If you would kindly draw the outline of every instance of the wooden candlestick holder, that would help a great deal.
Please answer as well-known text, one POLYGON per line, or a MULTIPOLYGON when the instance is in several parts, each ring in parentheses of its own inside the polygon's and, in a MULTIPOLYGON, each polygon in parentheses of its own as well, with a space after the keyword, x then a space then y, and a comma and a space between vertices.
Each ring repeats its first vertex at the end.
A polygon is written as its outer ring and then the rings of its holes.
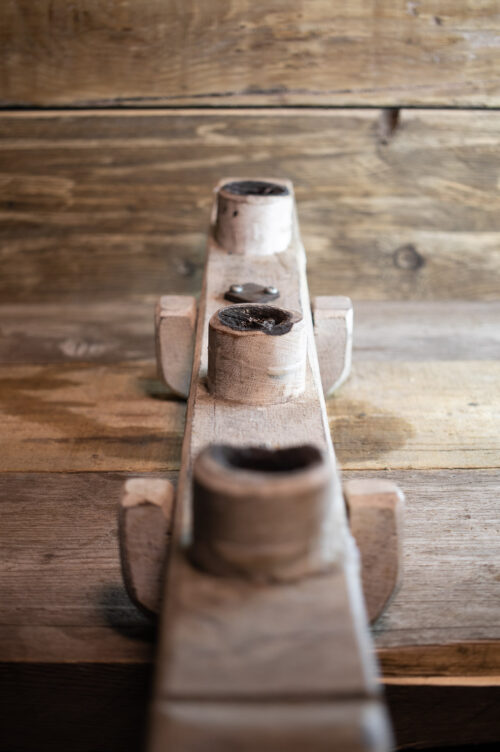
POLYGON ((363 588, 371 622, 380 614, 398 579, 402 493, 391 482, 353 481, 342 492, 323 397, 339 386, 349 374, 352 342, 352 305, 346 297, 320 297, 310 305, 305 270, 305 254, 299 237, 291 182, 280 180, 227 179, 216 187, 201 300, 179 296, 163 296, 155 312, 159 373, 174 393, 188 397, 186 427, 177 492, 165 481, 127 482, 119 520, 124 581, 133 600, 150 613, 161 612, 156 678, 148 748, 150 752, 210 750, 295 750, 348 752, 391 749, 391 736, 377 678, 362 592, 363 588))

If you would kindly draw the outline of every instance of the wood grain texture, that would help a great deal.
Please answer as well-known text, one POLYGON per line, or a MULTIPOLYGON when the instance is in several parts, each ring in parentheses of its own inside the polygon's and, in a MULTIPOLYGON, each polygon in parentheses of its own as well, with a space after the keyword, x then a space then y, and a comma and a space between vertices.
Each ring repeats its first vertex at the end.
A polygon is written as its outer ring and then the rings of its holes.
POLYGON ((495 1, 443 0, 437 5, 427 0, 408 3, 389 0, 362 2, 310 0, 306 3, 269 2, 256 4, 243 0, 216 2, 137 0, 124 4, 115 0, 48 1, 8 0, 2 4, 0 23, 1 63, 0 98, 3 103, 48 105, 121 104, 206 104, 453 105, 498 106, 500 99, 498 78, 493 74, 499 63, 498 40, 500 24, 495 1))
MULTIPOLYGON (((0 437, 0 471, 107 471, 116 470, 157 471, 178 469, 186 404, 168 394, 157 378, 154 361, 130 361, 116 364, 80 363, 0 366, 0 414, 2 418, 0 437)), ((500 448, 498 435, 500 363, 493 361, 359 361, 355 358, 350 378, 327 403, 331 432, 342 468, 367 470, 407 468, 484 468, 497 466, 500 448)))
POLYGON ((126 364, 100 365, 84 364, 6 367, 0 378, 0 399, 2 420, 0 470, 50 471, 121 470, 170 470, 178 467, 185 409, 185 404, 166 394, 165 387, 158 381, 155 362, 134 361, 126 364))
POLYGON ((350 378, 338 393, 328 400, 327 406, 332 436, 342 469, 387 469, 480 468, 497 467, 500 450, 498 427, 500 416, 500 361, 471 361, 394 363, 362 361, 353 367, 350 378))
MULTIPOLYGON (((0 596, 2 604, 0 623, 0 662, 45 663, 146 663, 152 660, 154 628, 128 600, 121 580, 116 518, 121 488, 127 473, 3 473, 0 506, 0 596)), ((385 471, 377 474, 398 484, 406 493, 405 538, 402 584, 373 631, 386 682, 397 678, 411 684, 425 678, 435 686, 442 686, 442 680, 461 685, 480 680, 494 684, 500 675, 498 600, 500 586, 497 501, 500 490, 500 478, 497 470, 445 470, 437 471, 385 471)), ((363 473, 345 472, 344 479, 363 477, 363 473)))
POLYGON ((499 202, 497 188, 499 161, 498 114, 490 112, 405 111, 387 144, 380 142, 377 110, 223 111, 31 113, 6 113, 0 120, 0 156, 2 268, 0 294, 3 302, 102 302, 146 295, 195 294, 199 292, 211 188, 224 169, 251 176, 274 174, 292 178, 296 187, 302 231, 307 252, 311 295, 345 295, 360 299, 497 299, 500 282, 499 202))
MULTIPOLYGON (((154 296, 143 296, 140 300, 130 299, 89 305, 67 302, 63 304, 51 303, 0 305, 0 363, 43 364, 71 362, 112 363, 134 360, 148 360, 154 358, 153 321, 154 296)), ((443 361, 466 360, 472 357, 476 360, 496 360, 500 352, 500 302, 446 301, 354 301, 354 361, 360 363, 364 361, 443 361)))
POLYGON ((401 576, 401 561, 404 545, 403 534, 404 496, 400 488, 386 479, 374 478, 344 480, 343 489, 351 532, 356 542, 361 558, 361 579, 366 608, 370 624, 374 623, 383 612, 390 598, 398 586, 401 576))
POLYGON ((370 361, 451 361, 472 359, 477 360, 498 360, 500 353, 500 302, 442 301, 425 301, 406 302, 383 301, 376 302, 356 301, 354 307, 355 318, 354 335, 354 357, 356 362, 370 361))

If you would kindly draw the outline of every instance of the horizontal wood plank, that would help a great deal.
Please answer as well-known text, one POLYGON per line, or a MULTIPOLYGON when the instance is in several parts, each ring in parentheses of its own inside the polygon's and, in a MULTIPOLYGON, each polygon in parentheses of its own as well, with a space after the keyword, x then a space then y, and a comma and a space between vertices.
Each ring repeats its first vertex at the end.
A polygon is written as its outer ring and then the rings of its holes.
MULTIPOLYGON (((3 474, 0 508, 0 597, 3 605, 0 620, 0 662, 148 663, 152 658, 154 632, 151 626, 127 599, 122 583, 118 557, 117 511, 121 485, 129 475, 120 473, 22 474, 3 474)), ((498 603, 499 591, 499 547, 497 501, 500 490, 500 477, 497 471, 404 471, 379 473, 397 482, 406 494, 406 510, 403 581, 400 588, 373 630, 386 681, 397 678, 410 683, 426 678, 437 686, 443 678, 462 685, 473 679, 496 683, 500 672, 498 603)), ((359 473, 345 473, 346 478, 359 477, 359 473)))
MULTIPOLYGON (((0 471, 6 471, 158 471, 178 469, 186 403, 168 394, 157 378, 153 361, 130 361, 116 364, 71 363, 40 365, 0 365, 0 413, 2 417, 0 440, 0 471)), ((486 361, 459 361, 399 362, 367 361, 355 362, 350 378, 337 393, 326 402, 334 444, 341 467, 352 470, 457 468, 497 467, 500 448, 498 433, 500 362, 486 361)))
POLYGON ((497 467, 500 454, 500 438, 498 434, 500 415, 500 361, 444 361, 442 362, 359 362, 353 367, 350 378, 327 403, 332 437, 341 466, 345 469, 480 468, 497 467))
POLYGON ((354 329, 353 358, 356 362, 371 361, 411 361, 499 360, 500 352, 500 302, 444 301, 380 301, 374 302, 354 301, 354 329))
POLYGON ((63 304, 48 303, 0 305, 0 363, 41 364, 76 362, 111 363, 150 359, 155 356, 153 314, 155 301, 151 296, 143 301, 129 300, 108 303, 76 304, 69 302, 63 304))
POLYGON ((178 469, 186 403, 168 395, 156 375, 156 368, 153 362, 134 361, 130 363, 107 365, 73 364, 69 365, 19 366, 0 368, 0 396, 2 423, 0 446, 0 471, 22 470, 29 471, 167 470, 178 469))
MULTIPOLYGON (((155 301, 153 296, 145 296, 143 300, 118 300, 108 303, 76 304, 69 302, 62 304, 49 303, 0 305, 0 363, 39 364, 74 362, 111 363, 154 358, 154 336, 153 313, 155 301)), ((370 361, 408 361, 496 360, 500 352, 500 302, 448 301, 355 301, 353 356, 355 362, 370 361)))
POLYGON ((500 233, 498 224, 499 114, 490 112, 406 111, 386 144, 379 134, 379 112, 372 110, 217 111, 135 112, 10 113, 0 117, 0 158, 2 271, 0 290, 1 302, 101 302, 167 294, 199 293, 212 186, 224 173, 287 176, 295 182, 302 233, 307 252, 311 294, 344 295, 367 300, 497 299, 500 282, 500 233))
POLYGON ((498 76, 500 23, 497 4, 492 0, 477 3, 472 0, 442 0, 438 5, 427 0, 412 2, 344 0, 334 3, 323 0, 311 0, 298 6, 285 2, 250 3, 245 0, 211 1, 137 0, 124 4, 114 0, 97 0, 18 2, 10 0, 1 4, 0 27, 0 101, 6 104, 40 105, 125 104, 206 104, 451 105, 498 106, 500 99, 498 76))

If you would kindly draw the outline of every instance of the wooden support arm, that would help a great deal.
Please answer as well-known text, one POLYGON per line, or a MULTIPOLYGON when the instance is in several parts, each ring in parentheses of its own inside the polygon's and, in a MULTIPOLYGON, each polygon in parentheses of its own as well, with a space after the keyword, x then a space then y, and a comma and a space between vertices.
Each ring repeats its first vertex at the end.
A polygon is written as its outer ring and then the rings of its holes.
POLYGON ((168 480, 156 479, 131 478, 125 483, 120 504, 119 519, 119 541, 123 578, 128 595, 135 604, 149 615, 159 613, 162 580, 171 529, 175 494, 173 486, 168 480))
POLYGON ((401 552, 402 548, 404 495, 397 485, 387 479, 354 479, 346 482, 344 486, 344 495, 348 510, 351 530, 361 554, 361 577, 364 596, 370 623, 374 622, 381 614, 397 586, 401 576, 401 552))
POLYGON ((196 300, 193 296, 171 295, 165 295, 160 298, 155 311, 155 335, 158 371, 160 377, 171 391, 184 398, 188 397, 192 369, 194 342, 197 308, 196 300))
MULTIPOLYGON (((188 398, 192 364, 197 306, 195 297, 189 296, 166 295, 161 297, 156 307, 155 318, 156 343, 158 368, 160 376, 170 390, 179 396, 188 398)), ((351 365, 353 318, 352 304, 349 298, 340 296, 317 296, 312 302, 314 333, 320 368, 323 390, 325 396, 334 392, 349 376, 351 365)))
POLYGON ((338 296, 316 296, 312 302, 312 310, 314 326, 314 334, 321 376, 323 391, 325 397, 334 392, 348 377, 351 369, 352 338, 353 332, 353 313, 352 302, 348 297, 338 296))

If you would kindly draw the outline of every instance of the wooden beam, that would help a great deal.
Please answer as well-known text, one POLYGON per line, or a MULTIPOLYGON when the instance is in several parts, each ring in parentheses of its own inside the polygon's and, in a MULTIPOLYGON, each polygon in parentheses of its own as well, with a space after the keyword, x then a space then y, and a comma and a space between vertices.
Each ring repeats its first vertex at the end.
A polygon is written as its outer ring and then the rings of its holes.
POLYGON ((438 6, 427 1, 394 3, 390 0, 362 2, 311 0, 298 9, 286 3, 265 2, 254 4, 233 0, 227 2, 186 0, 180 5, 173 0, 134 0, 124 5, 114 0, 78 0, 70 5, 62 0, 39 0, 35 3, 1 3, 0 101, 4 104, 53 106, 118 105, 277 105, 480 106, 499 106, 500 94, 497 77, 493 73, 500 63, 497 42, 499 25, 496 1, 442 0, 438 6))
POLYGON ((301 229, 308 249, 308 270, 312 295, 346 295, 354 299, 385 300, 497 300, 500 283, 499 197, 495 186, 500 165, 498 114, 491 112, 405 111, 389 144, 379 144, 377 110, 264 111, 183 111, 149 112, 13 113, 0 117, 0 177, 2 185, 1 240, 8 251, 2 260, 0 295, 3 302, 102 303, 150 296, 151 301, 164 294, 197 294, 201 284, 205 228, 210 209, 209 194, 224 165, 244 175, 275 174, 293 179, 300 204, 301 229))
MULTIPOLYGON (((178 469, 186 404, 169 395, 157 378, 155 364, 151 361, 130 361, 122 364, 74 363, 44 365, 0 365, 0 406, 2 411, 4 432, 0 440, 0 469, 7 471, 62 471, 129 470, 132 465, 137 472, 178 469)), ((350 378, 327 403, 330 428, 342 466, 351 470, 375 470, 387 468, 487 468, 495 465, 499 449, 498 424, 500 409, 497 385, 500 378, 500 363, 492 361, 418 361, 410 362, 362 361, 355 358, 350 378), (429 383, 434 391, 429 399, 429 383)))
MULTIPOLYGON (((213 233, 223 223, 238 226, 240 213, 212 214, 196 338, 193 368, 171 546, 165 582, 149 749, 160 751, 171 741, 178 750, 193 750, 202 742, 208 749, 249 744, 249 724, 263 749, 275 749, 273 739, 289 745, 289 734, 283 735, 281 714, 261 715, 256 728, 254 703, 280 707, 292 698, 297 703, 293 736, 319 750, 330 748, 334 737, 338 750, 364 750, 366 732, 383 751, 391 745, 382 707, 379 703, 360 586, 357 554, 348 530, 322 393, 305 272, 305 257, 291 205, 287 222, 295 228, 289 247, 274 254, 263 237, 260 244, 266 255, 255 255, 252 245, 220 247, 213 233), (241 280, 272 285, 280 291, 279 308, 244 304, 226 307, 223 295, 233 282, 241 280), (283 450, 302 456, 291 481, 284 473, 265 474, 258 450, 265 436, 265 446, 283 450), (314 725, 325 694, 332 705, 351 697, 353 713, 314 725), (305 518, 296 509, 288 515, 302 524, 285 525, 279 512, 283 503, 294 508, 306 497, 309 501, 305 518), (255 473, 250 506, 244 496, 249 463, 255 473), (232 457, 243 447, 255 447, 245 461, 232 457), (253 548, 249 548, 248 530, 254 529, 253 548)), ((291 183, 266 183, 264 194, 242 183, 251 221, 257 221, 256 206, 264 212, 293 196, 291 183)))

